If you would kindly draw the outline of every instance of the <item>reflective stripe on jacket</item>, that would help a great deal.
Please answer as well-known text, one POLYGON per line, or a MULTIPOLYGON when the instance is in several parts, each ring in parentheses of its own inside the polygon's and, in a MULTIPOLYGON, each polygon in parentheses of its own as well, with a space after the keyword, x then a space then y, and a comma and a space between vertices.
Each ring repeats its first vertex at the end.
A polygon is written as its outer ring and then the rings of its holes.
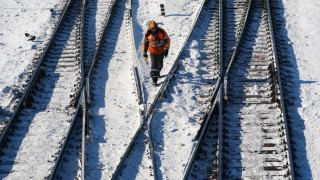
POLYGON ((147 48, 149 52, 155 54, 159 54, 163 53, 165 48, 169 49, 170 47, 170 39, 164 29, 160 28, 158 28, 155 34, 152 34, 151 30, 147 30, 145 33, 143 43, 143 52, 147 52, 147 48))

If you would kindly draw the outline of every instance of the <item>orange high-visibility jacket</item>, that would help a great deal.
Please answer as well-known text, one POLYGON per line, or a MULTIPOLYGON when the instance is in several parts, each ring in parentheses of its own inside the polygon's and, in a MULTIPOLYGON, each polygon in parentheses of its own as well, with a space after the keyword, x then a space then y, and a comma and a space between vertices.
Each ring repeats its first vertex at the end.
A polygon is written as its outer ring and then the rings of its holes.
POLYGON ((170 39, 165 30, 161 28, 157 27, 157 26, 153 20, 154 25, 151 24, 152 22, 151 20, 150 25, 150 27, 145 33, 143 43, 143 53, 146 53, 148 48, 150 53, 156 54, 160 54, 163 53, 165 48, 169 49, 170 47, 170 39), (155 34, 153 34, 150 28, 157 28, 155 34))

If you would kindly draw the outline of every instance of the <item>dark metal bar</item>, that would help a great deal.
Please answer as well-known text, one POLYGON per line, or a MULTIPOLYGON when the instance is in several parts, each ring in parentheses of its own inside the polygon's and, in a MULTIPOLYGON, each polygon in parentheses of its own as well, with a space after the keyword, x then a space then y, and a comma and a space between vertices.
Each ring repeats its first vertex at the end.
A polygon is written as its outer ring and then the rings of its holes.
MULTIPOLYGON (((84 84, 84 47, 83 43, 84 39, 84 16, 86 4, 86 0, 83 0, 81 10, 82 11, 81 16, 80 39, 81 39, 80 44, 80 51, 81 71, 81 84, 76 96, 75 102, 77 102, 76 111, 71 123, 70 127, 66 136, 63 144, 56 161, 51 174, 48 179, 51 180, 55 178, 57 172, 62 160, 65 150, 75 126, 75 121, 76 121, 79 114, 81 105, 84 100, 85 93, 84 88, 82 88, 84 84)), ((84 173, 84 169, 81 169, 81 173, 84 173)), ((83 155, 85 153, 82 153, 82 157, 83 155)), ((84 148, 83 145, 82 148, 84 148)), ((84 168, 84 166, 81 167, 84 168)))
POLYGON ((88 2, 87 0, 84 0, 83 5, 82 11, 81 26, 81 62, 82 86, 80 87, 83 87, 81 93, 82 91, 82 98, 78 101, 81 101, 82 107, 82 135, 81 142, 82 140, 81 149, 81 179, 84 180, 85 178, 85 162, 86 158, 85 154, 86 146, 85 148, 86 142, 86 131, 88 127, 87 120, 87 115, 86 90, 85 74, 84 65, 85 67, 84 56, 84 36, 85 38, 84 31, 85 20, 86 14, 86 10, 88 2))
POLYGON ((200 134, 199 138, 198 138, 199 140, 196 145, 190 159, 184 172, 183 180, 187 180, 188 177, 194 160, 196 156, 197 156, 199 152, 200 146, 202 143, 204 138, 203 138, 208 128, 208 124, 211 122, 214 109, 215 109, 218 101, 216 97, 218 95, 219 89, 219 85, 217 89, 216 87, 214 94, 213 99, 216 99, 215 100, 212 105, 209 112, 207 117, 204 123, 204 125, 200 134))
POLYGON ((86 79, 86 86, 87 100, 86 100, 89 106, 91 103, 90 86, 91 82, 90 80, 96 63, 100 54, 100 52, 102 48, 103 40, 106 34, 107 30, 110 24, 110 18, 113 16, 114 12, 116 3, 117 5, 118 0, 113 0, 112 4, 110 8, 110 12, 107 17, 102 31, 103 32, 100 38, 100 41, 96 50, 90 67, 89 72, 86 79))
POLYGON ((152 137, 151 125, 153 118, 154 115, 157 109, 154 109, 149 119, 148 120, 147 126, 148 128, 148 137, 149 141, 150 155, 152 160, 153 168, 154 176, 154 180, 158 180, 157 169, 157 168, 154 152, 152 137))
POLYGON ((291 180, 295 180, 296 179, 295 174, 293 159, 292 151, 291 142, 289 131, 287 114, 286 109, 284 102, 283 94, 283 90, 280 71, 280 66, 278 58, 277 49, 273 27, 272 21, 272 17, 271 8, 269 0, 266 0, 268 13, 268 21, 270 26, 271 36, 272 34, 273 51, 274 59, 276 63, 277 77, 279 87, 280 95, 281 108, 285 125, 286 139, 288 147, 288 153, 289 157, 290 165, 291 180))
MULTIPOLYGON (((222 88, 220 88, 220 95, 219 106, 218 133, 218 146, 219 150, 218 155, 218 179, 221 180, 224 178, 222 176, 223 172, 223 127, 223 120, 222 116, 223 110, 223 96, 224 88, 223 90, 223 85, 222 83, 222 88)), ((223 34, 223 27, 224 21, 223 23, 224 15, 224 0, 220 0, 220 10, 219 21, 220 19, 219 28, 219 33, 220 37, 219 41, 220 52, 219 50, 220 68, 220 76, 224 75, 223 74, 224 68, 223 49, 223 41, 224 43, 223 34)))
MULTIPOLYGON (((49 180, 53 180, 54 179, 62 160, 63 155, 65 151, 66 147, 68 143, 72 132, 75 126, 74 127, 76 119, 77 121, 78 114, 80 111, 80 109, 81 103, 78 103, 75 114, 71 122, 71 124, 67 134, 65 138, 65 140, 60 151, 54 166, 51 173, 49 177, 49 180)), ((81 100, 83 97, 83 93, 80 98, 81 100)))
POLYGON ((84 180, 85 178, 85 157, 86 157, 85 155, 86 151, 85 153, 86 147, 85 149, 86 141, 86 130, 87 112, 86 98, 85 88, 83 88, 81 101, 82 107, 82 137, 81 154, 81 179, 84 180))

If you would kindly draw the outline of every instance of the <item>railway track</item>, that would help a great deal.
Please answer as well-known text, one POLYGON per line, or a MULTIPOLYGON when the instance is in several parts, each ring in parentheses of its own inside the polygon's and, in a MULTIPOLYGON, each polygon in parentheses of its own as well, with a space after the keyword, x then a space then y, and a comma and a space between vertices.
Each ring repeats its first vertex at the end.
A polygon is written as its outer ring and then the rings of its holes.
POLYGON ((63 155, 61 155, 59 164, 57 164, 56 172, 52 172, 51 179, 81 179, 81 175, 82 171, 81 166, 81 154, 82 138, 81 133, 82 135, 82 126, 81 115, 80 112, 76 118, 73 130, 70 132, 70 136, 68 137, 68 141, 66 144, 63 155))
POLYGON ((195 145, 193 141, 198 135, 196 129, 200 127, 211 112, 213 102, 217 94, 217 87, 219 80, 221 63, 219 54, 220 49, 219 12, 219 5, 218 1, 204 1, 197 15, 189 35, 172 68, 166 78, 154 100, 149 107, 146 116, 149 121, 149 143, 152 145, 150 154, 153 161, 154 179, 162 178, 167 179, 182 179, 184 170, 191 152, 195 145), (184 152, 184 156, 177 155, 184 152), (185 106, 180 105, 185 104, 185 106))
POLYGON ((130 14, 126 9, 127 0, 119 0, 114 2, 115 4, 99 47, 95 54, 94 62, 95 66, 92 70, 90 76, 90 89, 89 87, 90 103, 89 109, 90 113, 90 143, 87 143, 86 150, 86 163, 85 161, 86 170, 85 177, 96 179, 109 179, 113 176, 122 157, 140 125, 139 105, 137 101, 138 97, 136 90, 136 85, 133 71, 129 71, 134 64, 134 58, 133 53, 127 50, 131 43, 131 35, 128 30, 130 14))
POLYGON ((230 62, 231 57, 235 49, 239 39, 243 26, 248 8, 248 4, 249 0, 225 0, 223 4, 224 8, 223 13, 224 18, 223 25, 224 32, 223 35, 223 50, 224 54, 223 57, 224 61, 223 62, 224 66, 223 66, 225 70, 226 70, 230 62))
MULTIPOLYGON (((84 63, 84 72, 88 71, 86 82, 86 87, 83 92, 81 99, 82 109, 82 123, 81 127, 76 127, 71 134, 70 139, 66 146, 65 153, 60 156, 60 164, 57 165, 57 169, 52 177, 60 179, 67 177, 78 179, 93 178, 101 178, 107 176, 112 179, 116 178, 121 170, 125 158, 130 151, 139 133, 142 129, 143 121, 142 114, 140 114, 140 126, 131 140, 122 148, 121 143, 117 144, 110 142, 106 143, 107 146, 114 146, 114 148, 121 148, 124 150, 115 155, 115 159, 119 158, 119 162, 105 161, 102 163, 107 163, 104 168, 96 168, 100 164, 91 164, 100 159, 97 155, 95 147, 97 135, 101 135, 101 126, 104 122, 93 116, 98 116, 95 108, 96 104, 103 103, 103 97, 110 98, 120 94, 108 93, 110 96, 102 94, 103 92, 95 93, 96 84, 99 84, 98 90, 100 87, 100 82, 105 80, 104 78, 109 80, 108 86, 112 88, 114 82, 122 83, 124 79, 115 79, 120 74, 114 74, 112 82, 110 84, 109 75, 105 77, 104 71, 96 70, 103 66, 107 67, 110 63, 117 68, 129 68, 130 64, 126 66, 120 67, 125 63, 127 59, 133 60, 131 65, 134 65, 132 73, 129 73, 131 77, 126 74, 125 78, 129 79, 135 77, 136 85, 137 94, 133 93, 130 97, 134 97, 129 105, 133 107, 132 102, 135 102, 135 98, 139 97, 138 103, 136 103, 136 108, 131 109, 138 114, 138 104, 144 103, 144 95, 141 83, 137 61, 135 61, 136 53, 134 41, 131 14, 131 1, 127 1, 124 7, 124 1, 117 1, 101 2, 100 0, 99 4, 109 4, 108 13, 103 15, 104 19, 98 19, 99 23, 103 24, 98 35, 96 44, 93 39, 84 38, 89 34, 93 35, 89 25, 86 21, 94 18, 97 14, 93 12, 88 13, 88 8, 90 11, 93 9, 97 11, 97 8, 91 8, 94 3, 85 2, 86 9, 83 21, 83 32, 84 36, 83 41, 84 47, 87 47, 87 51, 83 51, 83 57, 92 56, 87 52, 95 50, 93 58, 87 57, 91 63, 84 63), (130 43, 125 46, 132 45, 131 51, 125 51, 117 52, 125 42, 130 43), (118 44, 118 41, 114 37, 121 37, 124 33, 128 33, 127 38, 118 44), (98 133, 94 133, 90 136, 89 131, 89 125, 92 132, 99 131, 98 133), (101 99, 95 99, 95 95, 102 95, 101 99), (107 51, 111 47, 115 48, 114 51, 107 51), (126 57, 122 57, 122 53, 126 53, 126 57), (119 63, 119 58, 125 58, 119 63), (82 133, 79 132, 82 126, 82 133), (88 64, 90 64, 90 69, 88 69, 88 64), (76 139, 74 134, 78 134, 76 139), (89 106, 89 112, 86 111, 89 106), (90 126, 88 121, 91 120, 90 126), (110 169, 114 169, 112 172, 110 169)), ((128 121, 127 112, 122 112, 125 107, 119 107, 113 110, 123 110, 118 114, 123 113, 125 117, 117 117, 112 116, 114 112, 111 110, 107 111, 102 118, 108 118, 105 122, 114 122, 118 123, 121 118, 128 121)), ((115 133, 105 137, 105 141, 114 138, 113 142, 119 140, 122 132, 126 127, 122 126, 117 129, 115 133), (120 136, 114 136, 118 133, 120 136)), ((119 105, 127 106, 129 101, 121 101, 119 105)), ((104 148, 100 148, 100 154, 109 153, 104 148)), ((133 92, 127 91, 124 98, 130 98, 128 95, 133 92)), ((103 128, 114 128, 114 126, 105 125, 103 128)), ((110 100, 105 103, 119 103, 110 100)), ((125 93, 125 88, 119 87, 116 90, 122 89, 125 93)), ((107 107, 112 107, 112 105, 108 104, 107 107)), ((113 152, 110 150, 109 155, 113 152)), ((93 23, 90 24, 94 27, 93 23)), ((138 120, 136 123, 139 124, 138 120)))
POLYGON ((276 44, 272 24, 269 1, 256 0, 246 6, 249 10, 248 23, 246 19, 241 23, 245 25, 245 32, 241 33, 231 56, 226 53, 225 58, 230 57, 229 65, 223 68, 229 67, 226 70, 224 90, 220 91, 220 94, 227 93, 220 100, 220 109, 214 113, 209 126, 204 130, 204 134, 201 145, 196 154, 195 159, 190 165, 192 165, 191 171, 186 174, 185 179, 219 179, 223 178, 228 179, 235 179, 239 178, 244 179, 295 179, 295 174, 292 156, 288 125, 286 115, 286 111, 283 98, 280 74, 285 74, 289 72, 280 72, 280 68, 278 62, 276 44), (217 124, 222 124, 219 126, 219 134, 216 128, 217 124))
POLYGON ((43 179, 49 177, 51 170, 55 163, 61 147, 64 141, 66 133, 73 121, 76 110, 77 99, 80 91, 82 79, 81 72, 81 60, 80 55, 81 51, 80 44, 80 25, 82 1, 78 0, 73 0, 68 2, 61 18, 47 47, 42 55, 23 95, 15 111, 2 134, 0 139, 1 151, 0 162, 1 178, 21 179, 26 177, 36 179, 43 179))
MULTIPOLYGON (((184 179, 217 179, 219 176, 219 172, 221 168, 219 161, 221 150, 219 145, 221 133, 222 125, 219 120, 220 114, 219 109, 222 104, 221 96, 223 88, 219 87, 216 93, 219 91, 219 97, 218 96, 213 100, 218 101, 220 96, 219 103, 212 103, 211 110, 209 114, 205 117, 203 125, 200 130, 199 140, 186 169, 184 172, 184 179)), ((229 66, 230 60, 236 48, 243 29, 248 7, 248 1, 239 1, 229 0, 227 1, 221 1, 217 2, 216 14, 219 16, 218 20, 220 24, 219 28, 220 36, 220 47, 223 47, 218 54, 221 63, 220 67, 221 77, 218 81, 219 85, 223 79, 223 75, 228 66, 229 66)))
POLYGON ((144 94, 135 49, 132 25, 130 0, 89 1, 71 0, 69 8, 50 44, 41 59, 37 68, 17 109, 1 137, 0 166, 0 177, 16 178, 27 177, 39 179, 47 178, 106 179, 125 179, 133 177, 147 179, 163 177, 170 179, 222 179, 246 178, 255 179, 295 179, 290 140, 282 89, 281 77, 287 77, 285 64, 280 67, 277 57, 278 56, 271 18, 269 0, 222 1, 214 0, 204 1, 182 50, 152 103, 146 112, 144 94), (83 121, 81 125, 79 98, 83 103, 83 121), (192 107, 180 107, 188 101, 192 101, 192 107), (139 170, 131 162, 142 161, 139 170), (40 169, 38 173, 30 173, 30 168, 40 169), (138 110, 140 102, 144 107, 140 114, 138 110), (186 156, 176 155, 178 150, 186 156), (127 51, 130 44, 132 51, 127 51), (89 111, 86 115, 87 102, 89 111), (82 81, 88 75, 86 82, 82 81), (83 15, 82 26, 80 22, 83 15))
POLYGON ((291 171, 290 150, 290 139, 287 141, 286 130, 287 126, 286 121, 286 115, 283 106, 283 98, 281 92, 281 85, 278 78, 279 74, 278 63, 276 58, 273 33, 270 26, 269 11, 268 1, 252 1, 252 10, 249 15, 249 21, 246 33, 241 47, 228 76, 227 88, 227 92, 226 96, 228 99, 223 108, 224 138, 224 146, 223 163, 224 169, 223 176, 227 178, 234 178, 238 177, 259 179, 268 177, 278 179, 290 179, 295 176, 291 171))
MULTIPOLYGON (((89 139, 88 114, 88 106, 87 93, 87 89, 83 88, 81 93, 83 93, 78 102, 81 107, 78 107, 79 111, 83 115, 78 114, 75 120, 76 122, 73 128, 70 129, 68 133, 67 138, 60 154, 59 154, 57 162, 49 179, 62 179, 66 177, 77 179, 84 179, 86 167, 85 169, 86 158, 85 153, 87 141, 89 139)), ((102 1, 94 0, 84 0, 81 23, 81 47, 83 50, 81 56, 83 66, 82 67, 82 71, 83 79, 87 78, 85 82, 83 82, 83 86, 86 87, 87 81, 90 82, 90 71, 94 63, 94 56, 96 51, 99 47, 100 40, 103 35, 103 31, 107 26, 115 1, 109 0, 102 1)))
POLYGON ((88 74, 97 48, 101 39, 103 34, 103 30, 110 17, 111 11, 110 13, 112 6, 113 8, 114 0, 87 0, 86 2, 86 6, 84 18, 84 65, 85 77, 88 74))

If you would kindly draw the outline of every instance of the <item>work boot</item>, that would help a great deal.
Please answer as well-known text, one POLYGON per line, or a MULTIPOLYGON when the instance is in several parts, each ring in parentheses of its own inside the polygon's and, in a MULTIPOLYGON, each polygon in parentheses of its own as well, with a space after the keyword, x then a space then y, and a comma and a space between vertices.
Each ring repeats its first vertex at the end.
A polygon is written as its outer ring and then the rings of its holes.
POLYGON ((153 82, 152 84, 155 86, 157 85, 157 78, 152 78, 153 82))

